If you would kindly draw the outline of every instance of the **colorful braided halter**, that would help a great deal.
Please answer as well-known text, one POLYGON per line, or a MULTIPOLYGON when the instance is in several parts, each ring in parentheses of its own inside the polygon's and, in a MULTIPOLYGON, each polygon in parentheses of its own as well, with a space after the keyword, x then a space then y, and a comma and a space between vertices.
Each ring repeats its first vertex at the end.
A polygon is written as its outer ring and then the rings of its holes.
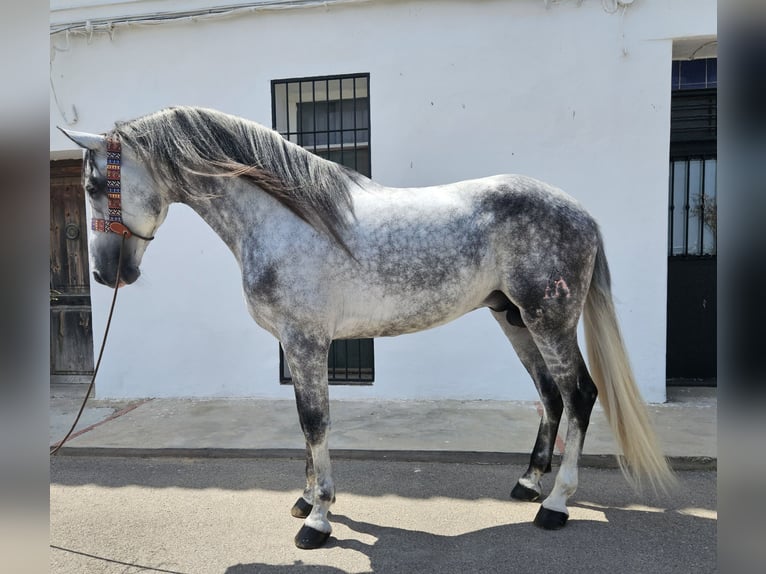
POLYGON ((108 219, 92 218, 92 227, 93 231, 111 232, 128 238, 132 236, 148 241, 155 237, 146 237, 133 232, 122 222, 121 197, 121 143, 117 136, 107 136, 107 164, 106 171, 108 206, 108 219))

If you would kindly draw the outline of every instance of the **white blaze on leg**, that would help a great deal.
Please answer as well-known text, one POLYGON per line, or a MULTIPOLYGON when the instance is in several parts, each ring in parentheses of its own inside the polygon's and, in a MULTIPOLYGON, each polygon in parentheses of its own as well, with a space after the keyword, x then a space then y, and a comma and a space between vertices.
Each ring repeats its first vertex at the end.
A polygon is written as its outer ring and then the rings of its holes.
POLYGON ((543 491, 541 488, 540 483, 543 473, 537 469, 533 469, 531 477, 525 476, 519 477, 518 483, 525 487, 535 491, 539 494, 543 491))
POLYGON ((580 452, 581 438, 581 434, 578 428, 570 422, 567 432, 565 452, 563 457, 561 466, 557 474, 554 486, 549 496, 543 501, 542 506, 546 509, 569 514, 566 504, 568 498, 572 496, 576 490, 578 485, 578 463, 580 452))

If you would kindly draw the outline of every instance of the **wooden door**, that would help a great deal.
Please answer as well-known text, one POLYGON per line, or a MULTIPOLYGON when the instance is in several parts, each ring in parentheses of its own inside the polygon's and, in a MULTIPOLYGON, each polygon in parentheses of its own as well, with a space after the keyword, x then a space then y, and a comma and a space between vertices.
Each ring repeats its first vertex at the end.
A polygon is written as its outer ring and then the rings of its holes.
POLYGON ((81 180, 82 161, 78 160, 52 161, 50 173, 50 321, 51 375, 91 375, 94 367, 93 338, 92 332, 85 200, 81 180))

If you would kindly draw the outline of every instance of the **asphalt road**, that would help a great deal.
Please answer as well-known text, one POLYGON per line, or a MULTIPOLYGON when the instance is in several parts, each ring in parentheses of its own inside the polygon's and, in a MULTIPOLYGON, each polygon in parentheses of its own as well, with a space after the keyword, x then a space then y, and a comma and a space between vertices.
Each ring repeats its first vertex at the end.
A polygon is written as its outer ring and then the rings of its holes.
MULTIPOLYGON (((291 541, 302 523, 288 514, 302 487, 303 464, 302 460, 252 459, 111 458, 62 456, 51 460, 50 519, 50 572, 60 574, 136 573, 140 572, 237 574, 374 572, 431 573, 501 572, 528 573, 716 573, 716 473, 712 471, 680 472, 681 488, 668 498, 632 492, 617 469, 580 469, 580 487, 570 503, 570 521, 562 531, 542 531, 531 524, 539 505, 509 501, 508 492, 523 468, 497 465, 335 460, 334 468, 338 496, 331 515, 334 532, 326 548, 312 551, 297 550, 291 541)), ((554 478, 550 474, 544 486, 549 491, 554 478)))

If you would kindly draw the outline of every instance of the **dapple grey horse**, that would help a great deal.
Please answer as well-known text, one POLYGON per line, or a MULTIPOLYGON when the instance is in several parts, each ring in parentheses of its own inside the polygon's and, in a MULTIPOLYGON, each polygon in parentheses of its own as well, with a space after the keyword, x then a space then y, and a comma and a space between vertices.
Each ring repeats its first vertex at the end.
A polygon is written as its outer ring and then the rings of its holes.
POLYGON ((109 286, 136 282, 143 254, 174 201, 187 204, 203 218, 231 249, 241 268, 246 302, 253 319, 281 342, 293 379, 299 419, 307 444, 306 487, 291 513, 306 520, 294 541, 301 549, 322 547, 332 530, 327 514, 335 496, 328 445, 329 424, 328 350, 333 339, 393 336, 438 326, 482 307, 489 308, 536 385, 544 410, 528 468, 511 491, 511 498, 532 501, 542 497, 541 476, 550 471, 553 448, 563 410, 569 419, 564 452, 552 491, 543 501, 534 523, 547 530, 563 527, 568 517, 566 502, 578 485, 578 463, 593 404, 599 396, 623 454, 619 459, 628 479, 665 487, 675 479, 661 452, 633 377, 615 314, 603 242, 596 222, 576 201, 558 189, 526 176, 506 175, 417 189, 386 188, 359 174, 318 157, 256 123, 209 109, 177 106, 119 124, 105 135, 64 132, 85 151, 84 185, 95 218, 90 250, 95 280, 109 286), (588 347, 590 372, 577 345, 577 325, 582 314, 588 347))

